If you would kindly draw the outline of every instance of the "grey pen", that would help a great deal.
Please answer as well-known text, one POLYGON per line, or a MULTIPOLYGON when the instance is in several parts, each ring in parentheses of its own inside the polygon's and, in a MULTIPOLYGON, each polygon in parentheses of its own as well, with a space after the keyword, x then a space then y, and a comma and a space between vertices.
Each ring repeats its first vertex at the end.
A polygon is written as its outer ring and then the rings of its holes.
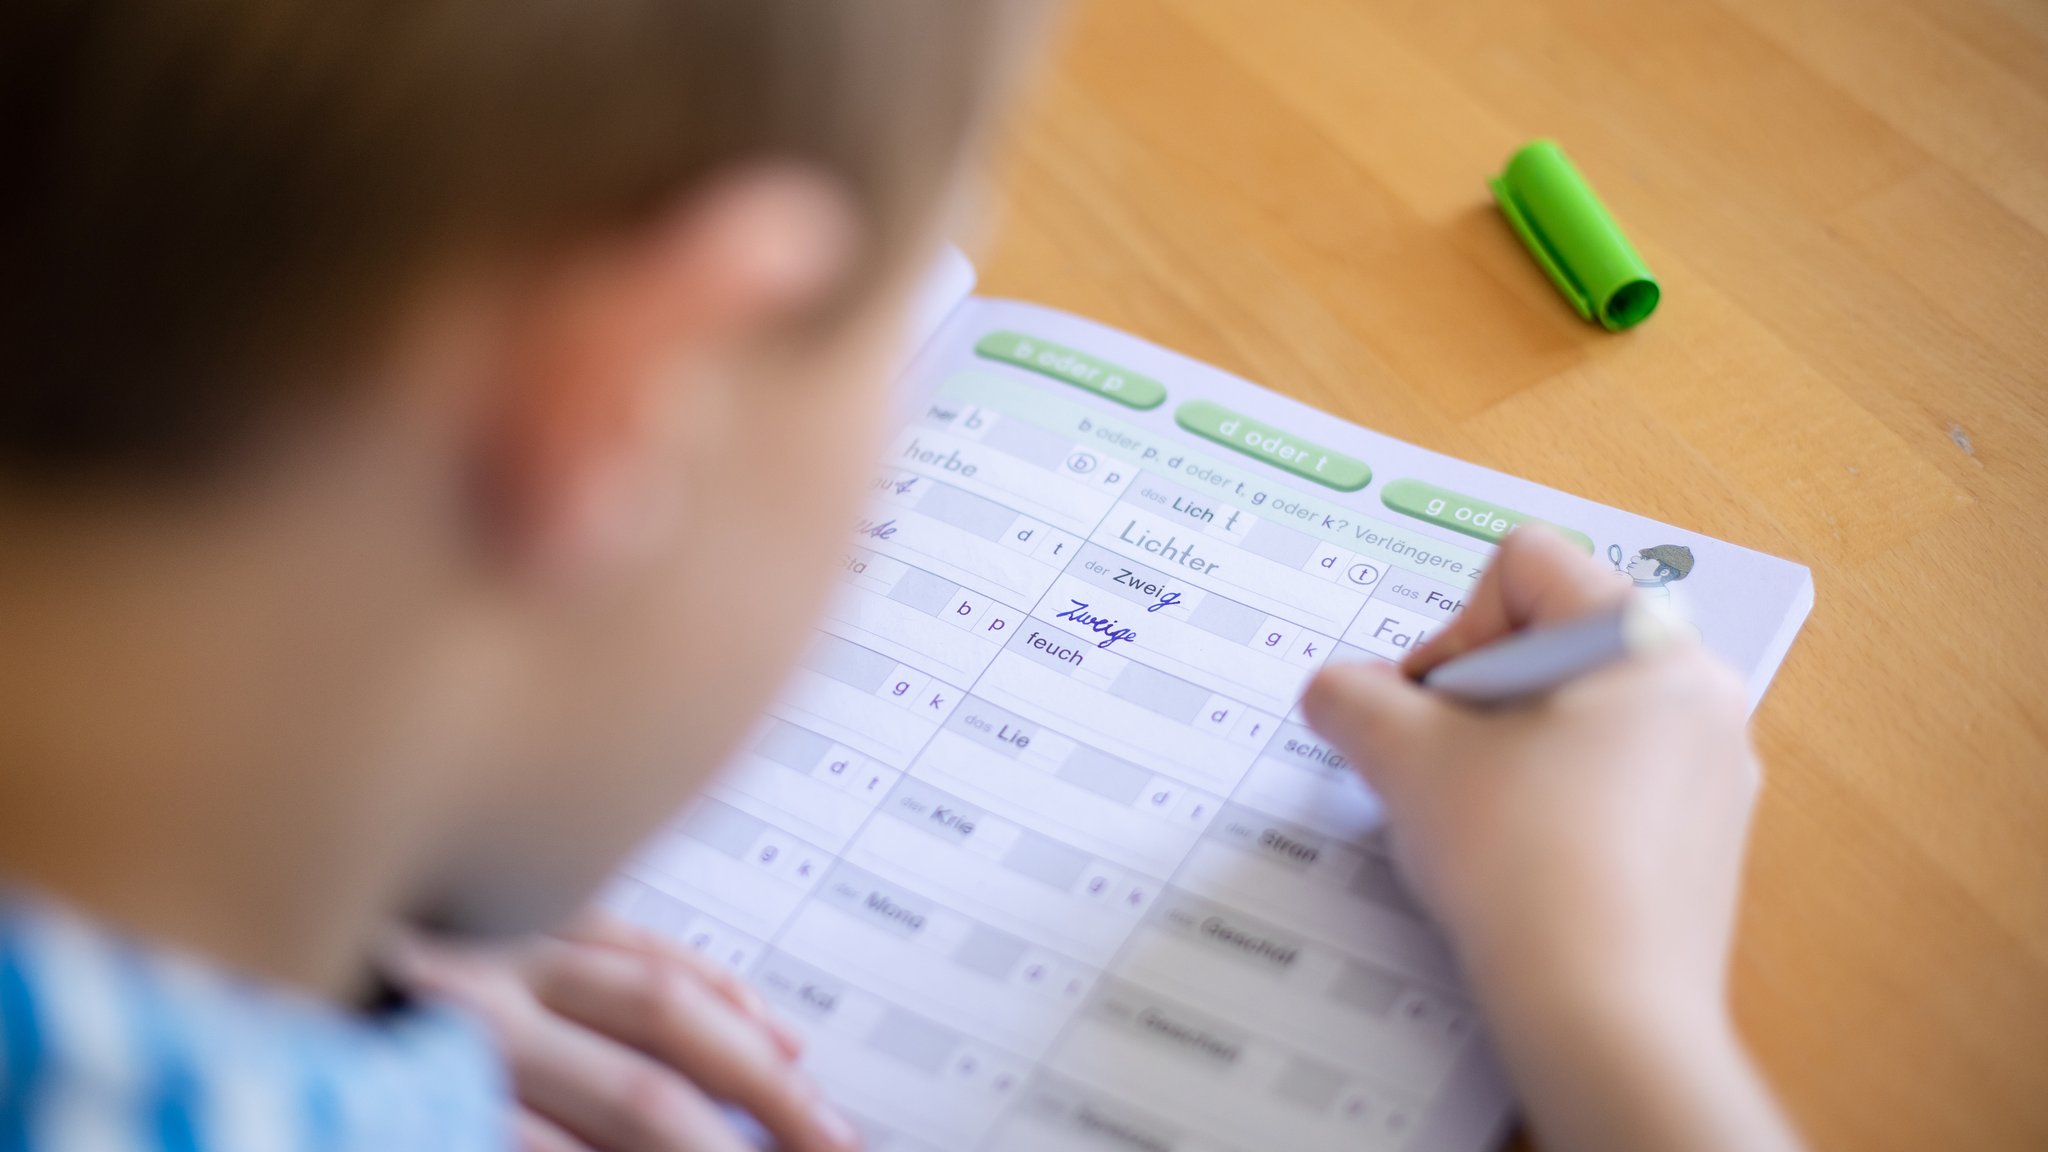
POLYGON ((1504 704, 1547 693, 1578 677, 1626 657, 1663 647, 1679 634, 1677 626, 1661 611, 1640 597, 1631 597, 1624 605, 1560 624, 1531 627, 1446 661, 1423 676, 1422 685, 1453 699, 1470 704, 1504 704))

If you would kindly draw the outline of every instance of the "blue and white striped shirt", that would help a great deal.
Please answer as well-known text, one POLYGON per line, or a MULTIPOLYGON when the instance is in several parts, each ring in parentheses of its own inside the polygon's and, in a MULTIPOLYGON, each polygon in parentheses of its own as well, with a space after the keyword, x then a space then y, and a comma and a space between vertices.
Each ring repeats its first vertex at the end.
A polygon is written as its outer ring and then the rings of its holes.
POLYGON ((290 992, 242 980, 118 936, 63 908, 0 891, 0 1152, 501 1152, 510 1145, 507 1095, 498 1057, 479 1025, 443 1007, 406 1004, 383 1014, 355 1016, 290 992))

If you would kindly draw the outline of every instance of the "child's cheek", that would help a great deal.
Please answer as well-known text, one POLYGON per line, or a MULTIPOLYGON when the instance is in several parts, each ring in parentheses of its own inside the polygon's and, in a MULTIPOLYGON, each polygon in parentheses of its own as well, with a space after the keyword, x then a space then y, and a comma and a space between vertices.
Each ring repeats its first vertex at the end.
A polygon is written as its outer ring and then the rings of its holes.
MULTIPOLYGON (((718 700, 718 712, 703 717, 695 736, 716 732, 736 743, 784 681, 830 597, 855 518, 866 501, 888 407, 891 342, 866 331, 743 390, 723 462, 696 503, 703 527, 688 544, 694 620, 677 656, 699 685, 699 697, 718 700)), ((722 763, 730 748, 722 742, 707 758, 722 763)))

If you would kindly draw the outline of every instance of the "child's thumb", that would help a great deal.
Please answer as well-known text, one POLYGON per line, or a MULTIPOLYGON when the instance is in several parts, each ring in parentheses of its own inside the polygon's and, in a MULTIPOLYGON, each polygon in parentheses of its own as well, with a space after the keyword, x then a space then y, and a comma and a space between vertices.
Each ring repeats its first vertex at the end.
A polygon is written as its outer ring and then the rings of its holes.
POLYGON ((1426 757, 1427 733, 1435 726, 1442 704, 1389 663, 1361 662, 1327 666, 1309 685, 1300 704, 1311 726, 1348 756, 1368 782, 1393 809, 1401 808, 1412 781, 1426 757))

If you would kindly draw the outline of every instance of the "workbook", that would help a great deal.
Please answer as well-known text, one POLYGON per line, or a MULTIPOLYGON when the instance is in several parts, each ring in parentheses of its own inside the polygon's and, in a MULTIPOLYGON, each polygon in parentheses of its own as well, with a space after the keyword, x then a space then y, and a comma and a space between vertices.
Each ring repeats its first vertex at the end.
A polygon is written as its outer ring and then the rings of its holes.
POLYGON ((1341 753, 1305 725, 1296 702, 1310 676, 1330 662, 1398 660, 1459 611, 1499 539, 1518 523, 1544 522, 1684 621, 1761 696, 1812 605, 1805 567, 1398 442, 1108 327, 1032 305, 968 297, 972 269, 957 257, 924 301, 929 334, 905 370, 905 414, 839 564, 843 588, 788 687, 726 774, 625 866, 604 899, 616 912, 731 964, 807 1035, 806 1065, 880 1152, 1476 1152, 1500 1142, 1513 1100, 1451 955, 1389 860, 1380 807, 1341 753))

